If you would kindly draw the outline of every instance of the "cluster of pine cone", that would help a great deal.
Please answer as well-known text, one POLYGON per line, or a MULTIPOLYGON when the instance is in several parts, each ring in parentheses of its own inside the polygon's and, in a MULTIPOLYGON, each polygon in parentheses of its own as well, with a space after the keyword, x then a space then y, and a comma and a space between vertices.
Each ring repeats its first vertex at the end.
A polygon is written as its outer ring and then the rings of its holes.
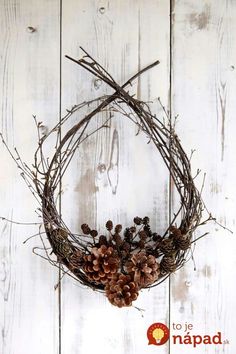
POLYGON ((107 221, 106 228, 109 236, 101 235, 99 236, 97 231, 91 229, 86 223, 81 226, 84 235, 90 235, 92 241, 86 252, 76 250, 70 254, 69 262, 72 270, 78 268, 82 269, 88 280, 93 284, 99 284, 103 286, 107 297, 112 304, 119 307, 128 306, 132 305, 132 301, 136 300, 140 289, 148 287, 155 282, 161 277, 175 271, 177 267, 176 260, 176 253, 180 251, 186 251, 190 246, 190 239, 177 228, 173 226, 169 228, 170 233, 166 239, 150 230, 149 217, 140 218, 135 216, 134 221, 134 227, 126 228, 122 234, 122 225, 117 225, 114 227, 111 220, 107 221))

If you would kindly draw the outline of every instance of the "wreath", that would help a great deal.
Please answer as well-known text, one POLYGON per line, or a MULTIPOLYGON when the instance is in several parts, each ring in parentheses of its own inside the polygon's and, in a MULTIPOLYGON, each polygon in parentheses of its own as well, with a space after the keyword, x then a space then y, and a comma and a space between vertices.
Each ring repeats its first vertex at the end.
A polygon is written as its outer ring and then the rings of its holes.
POLYGON ((46 257, 52 264, 63 268, 64 272, 70 275, 81 283, 95 290, 104 292, 111 304, 119 307, 130 306, 137 298, 140 290, 157 286, 178 269, 188 260, 192 245, 194 232, 198 227, 213 219, 208 212, 208 218, 202 221, 202 214, 205 207, 200 193, 196 187, 191 172, 190 159, 186 154, 177 135, 169 113, 158 99, 165 115, 165 120, 159 119, 151 110, 148 104, 130 95, 127 89, 137 77, 158 64, 157 61, 140 71, 120 87, 112 77, 94 58, 82 48, 84 55, 79 61, 67 56, 66 57, 91 73, 98 79, 110 86, 115 91, 111 95, 107 95, 73 106, 54 128, 47 132, 41 134, 42 122, 38 122, 34 116, 38 131, 38 146, 34 155, 33 169, 24 164, 16 150, 17 156, 11 154, 21 171, 22 176, 33 194, 40 203, 40 209, 47 238, 50 243, 52 253, 57 256, 54 261, 45 245, 46 257), (126 119, 131 120, 148 138, 160 154, 172 178, 180 198, 180 204, 164 234, 160 235, 155 231, 151 230, 149 216, 141 217, 135 215, 132 225, 124 229, 121 224, 115 225, 110 219, 105 223, 106 231, 101 233, 90 227, 85 221, 81 226, 82 234, 75 234, 67 227, 57 206, 57 195, 63 177, 75 153, 79 147, 91 134, 95 134, 99 129, 107 128, 109 122, 117 111, 126 119), (62 136, 62 128, 75 113, 89 108, 93 103, 97 107, 89 112, 62 136), (89 124, 97 114, 105 111, 109 113, 107 120, 94 130, 88 133, 89 124), (44 148, 52 134, 56 135, 56 149, 51 159, 46 158, 44 148))

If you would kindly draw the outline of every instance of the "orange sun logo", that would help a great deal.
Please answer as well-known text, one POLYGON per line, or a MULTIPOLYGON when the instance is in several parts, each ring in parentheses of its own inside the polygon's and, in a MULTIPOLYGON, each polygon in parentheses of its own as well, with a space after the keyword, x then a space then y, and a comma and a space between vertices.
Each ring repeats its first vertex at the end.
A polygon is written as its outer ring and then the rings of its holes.
POLYGON ((148 328, 147 332, 148 344, 151 345, 162 345, 166 343, 168 341, 169 337, 169 328, 165 325, 161 323, 154 323, 148 328))

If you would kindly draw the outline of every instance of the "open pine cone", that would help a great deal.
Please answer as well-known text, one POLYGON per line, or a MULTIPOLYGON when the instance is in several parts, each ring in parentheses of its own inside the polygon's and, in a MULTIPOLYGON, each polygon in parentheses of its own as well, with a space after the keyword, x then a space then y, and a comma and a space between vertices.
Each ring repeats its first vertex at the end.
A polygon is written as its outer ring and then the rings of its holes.
POLYGON ((91 253, 87 255, 84 255, 84 262, 83 269, 89 279, 97 283, 106 284, 108 280, 112 278, 113 274, 114 274, 118 271, 119 265, 120 260, 116 252, 113 247, 109 247, 103 244, 100 248, 94 247, 91 249, 91 253))
POLYGON ((138 296, 138 285, 133 279, 130 275, 125 275, 120 273, 116 273, 112 278, 106 285, 105 287, 106 295, 111 304, 119 307, 130 306, 132 305, 132 301, 136 300, 138 296))
POLYGON ((153 255, 148 255, 144 252, 140 252, 133 255, 130 260, 126 263, 126 272, 133 276, 134 280, 139 286, 141 288, 151 284, 157 279, 160 273, 160 266, 153 255))

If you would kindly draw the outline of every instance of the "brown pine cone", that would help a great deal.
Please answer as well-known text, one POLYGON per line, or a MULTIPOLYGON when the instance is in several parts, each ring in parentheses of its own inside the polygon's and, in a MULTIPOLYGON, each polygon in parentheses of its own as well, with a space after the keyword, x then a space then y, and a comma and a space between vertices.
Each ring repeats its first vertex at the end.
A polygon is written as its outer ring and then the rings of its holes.
POLYGON ((120 273, 116 273, 113 277, 106 285, 105 287, 106 295, 111 304, 115 306, 121 307, 130 306, 132 305, 132 301, 136 300, 138 296, 138 286, 135 282, 130 275, 125 275, 120 273))
POLYGON ((83 263, 83 253, 79 250, 78 249, 74 251, 69 258, 69 265, 71 269, 76 269, 81 267, 83 263))
POLYGON ((175 258, 170 256, 164 256, 161 261, 160 264, 161 274, 166 274, 174 272, 176 269, 176 265, 175 258))
POLYGON ((73 253, 73 249, 71 243, 69 241, 65 240, 63 242, 59 242, 55 243, 54 248, 54 250, 57 256, 62 259, 64 258, 69 259, 72 253, 73 253))
POLYGON ((50 232, 50 237, 52 245, 53 251, 57 256, 60 259, 66 258, 68 259, 73 252, 73 248, 72 245, 68 239, 68 234, 65 230, 61 229, 57 228, 59 229, 55 229, 50 232))
POLYGON ((172 239, 165 238, 167 239, 163 239, 160 243, 160 250, 163 254, 168 255, 172 255, 175 250, 174 244, 172 239))
POLYGON ((127 273, 129 273, 134 279, 134 280, 139 286, 141 288, 151 284, 157 279, 160 273, 160 267, 156 260, 154 256, 150 255, 147 255, 143 250, 142 252, 134 254, 132 256, 130 260, 125 265, 127 273))
POLYGON ((169 229, 170 231, 171 232, 172 232, 174 236, 181 236, 182 234, 181 230, 178 228, 172 225, 172 227, 171 225, 169 229))
POLYGON ((109 247, 103 244, 100 248, 94 247, 91 250, 91 254, 87 255, 84 255, 84 262, 83 269, 89 279, 97 283, 106 284, 109 279, 118 271, 120 261, 118 256, 116 252, 113 247, 109 247))
POLYGON ((60 229, 59 228, 52 230, 50 234, 51 238, 56 242, 62 242, 68 238, 68 233, 64 229, 60 229))
POLYGON ((181 250, 185 251, 190 248, 191 244, 191 242, 189 238, 184 235, 180 235, 182 236, 175 236, 174 239, 174 243, 177 250, 181 250))

